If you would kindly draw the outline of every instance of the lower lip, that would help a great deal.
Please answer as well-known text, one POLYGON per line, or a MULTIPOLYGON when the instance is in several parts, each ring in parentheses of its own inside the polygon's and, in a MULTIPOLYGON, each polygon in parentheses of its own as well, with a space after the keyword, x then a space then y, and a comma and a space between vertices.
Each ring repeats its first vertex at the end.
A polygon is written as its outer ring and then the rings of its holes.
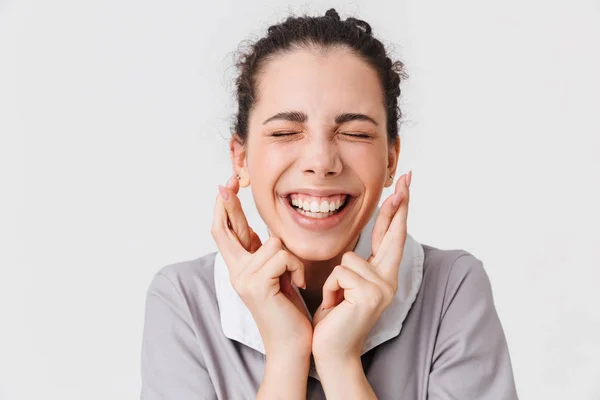
POLYGON ((348 199, 343 209, 336 213, 327 217, 321 218, 314 218, 303 215, 294 209, 287 198, 281 198, 281 199, 291 214, 293 220, 304 229, 315 231, 321 231, 333 228, 341 222, 354 204, 355 196, 348 199))

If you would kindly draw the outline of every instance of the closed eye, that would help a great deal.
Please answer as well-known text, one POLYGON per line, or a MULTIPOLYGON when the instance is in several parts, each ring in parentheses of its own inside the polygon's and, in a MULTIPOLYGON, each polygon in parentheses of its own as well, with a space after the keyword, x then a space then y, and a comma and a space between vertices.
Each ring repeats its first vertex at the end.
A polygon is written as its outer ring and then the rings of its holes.
POLYGON ((362 133, 343 133, 343 135, 353 137, 366 139, 371 138, 371 135, 362 133))
MULTIPOLYGON (((368 139, 371 138, 371 135, 363 133, 353 133, 343 132, 345 133, 341 133, 346 136, 360 138, 364 139, 368 139)), ((300 133, 298 132, 275 132, 270 135, 270 136, 275 137, 281 137, 290 136, 300 133)))
POLYGON ((279 137, 290 136, 298 133, 300 132, 274 132, 276 133, 272 133, 271 136, 275 137, 279 137))

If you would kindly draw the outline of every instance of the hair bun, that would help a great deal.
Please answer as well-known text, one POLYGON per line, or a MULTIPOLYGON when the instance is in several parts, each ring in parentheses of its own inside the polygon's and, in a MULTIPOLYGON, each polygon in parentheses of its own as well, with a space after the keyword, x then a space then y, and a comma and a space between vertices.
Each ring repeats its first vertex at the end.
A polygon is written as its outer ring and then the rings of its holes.
POLYGON ((337 21, 340 21, 340 17, 335 8, 330 8, 332 9, 327 10, 325 14, 326 17, 328 17, 332 18, 337 21))
POLYGON ((371 35, 372 31, 370 24, 362 20, 357 19, 355 18, 351 17, 346 20, 346 21, 353 24, 368 35, 371 35))

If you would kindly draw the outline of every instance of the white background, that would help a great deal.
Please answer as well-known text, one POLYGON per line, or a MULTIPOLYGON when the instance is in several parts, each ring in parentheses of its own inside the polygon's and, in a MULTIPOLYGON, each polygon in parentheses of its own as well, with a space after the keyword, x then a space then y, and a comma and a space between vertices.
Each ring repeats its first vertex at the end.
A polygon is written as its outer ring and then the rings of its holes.
MULTIPOLYGON (((0 1, 0 203, 0 399, 130 399, 139 397, 139 363, 145 292, 154 273, 164 265, 201 256, 216 249, 209 232, 217 185, 226 181, 231 171, 226 144, 233 111, 233 56, 242 40, 255 39, 290 13, 320 14, 335 6, 343 19, 352 15, 370 22, 375 33, 406 64, 410 78, 403 87, 402 102, 406 117, 401 129, 402 146, 399 174, 413 170, 409 231, 418 241, 441 248, 463 248, 483 260, 493 286, 497 306, 507 337, 521 399, 600 399, 600 233, 600 172, 600 4, 598 0, 410 1, 299 2, 255 1, 24 1, 0 1)), ((251 221, 258 221, 248 191, 241 196, 251 221)))

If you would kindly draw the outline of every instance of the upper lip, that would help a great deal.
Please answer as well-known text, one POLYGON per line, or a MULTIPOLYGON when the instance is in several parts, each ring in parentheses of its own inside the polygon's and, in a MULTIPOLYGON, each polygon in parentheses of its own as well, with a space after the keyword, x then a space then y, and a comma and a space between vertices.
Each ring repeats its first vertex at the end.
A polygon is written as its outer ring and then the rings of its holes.
POLYGON ((345 195, 354 196, 356 195, 344 189, 329 188, 331 189, 302 188, 297 189, 289 190, 283 193, 282 192, 282 197, 286 197, 292 194, 298 193, 299 194, 304 194, 316 197, 325 197, 335 195, 345 195))

